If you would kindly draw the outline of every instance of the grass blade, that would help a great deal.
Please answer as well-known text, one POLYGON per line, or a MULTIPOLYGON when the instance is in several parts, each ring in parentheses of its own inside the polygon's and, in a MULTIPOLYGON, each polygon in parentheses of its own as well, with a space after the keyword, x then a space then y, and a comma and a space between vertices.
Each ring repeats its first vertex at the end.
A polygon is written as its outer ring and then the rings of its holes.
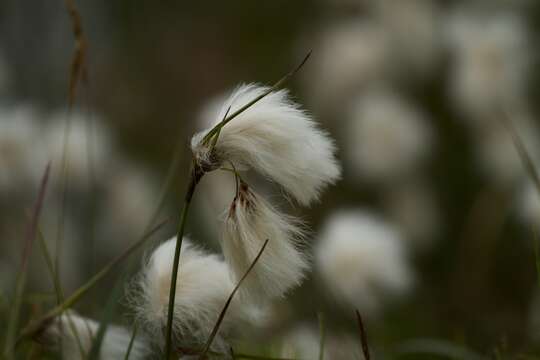
POLYGON ((39 319, 29 324, 21 333, 17 342, 17 344, 24 340, 32 337, 57 316, 61 314, 66 310, 70 308, 74 305, 90 290, 119 264, 127 258, 140 247, 164 225, 169 221, 168 219, 159 223, 148 232, 138 241, 133 244, 123 253, 106 265, 83 285, 79 288, 59 305, 52 309, 39 319))
POLYGON ((261 256, 267 245, 270 239, 267 239, 264 243, 256 257, 254 259, 249 267, 242 277, 238 282, 231 293, 224 306, 212 331, 199 357, 200 360, 204 359, 209 350, 212 343, 217 333, 227 311, 234 296, 240 287, 242 283, 249 274, 261 256))
POLYGON ((17 276, 16 290, 14 296, 13 306, 10 312, 10 318, 7 327, 7 334, 5 344, 4 353, 6 358, 10 359, 14 358, 14 349, 15 335, 17 331, 19 319, 19 314, 26 281, 26 272, 34 240, 36 235, 38 221, 43 205, 51 166, 49 162, 46 167, 44 174, 42 177, 37 199, 34 205, 29 223, 26 229, 24 249, 23 248, 21 266, 17 276))
POLYGON ((522 138, 517 130, 514 123, 511 118, 507 112, 503 110, 502 112, 501 110, 503 123, 509 132, 512 138, 512 140, 520 158, 526 170, 533 181, 539 194, 540 194, 540 175, 528 151, 522 138))
POLYGON ((356 315, 359 332, 362 349, 362 351, 364 355, 365 360, 370 360, 370 355, 367 337, 367 333, 364 326, 363 320, 359 311, 356 309, 355 311, 356 315))

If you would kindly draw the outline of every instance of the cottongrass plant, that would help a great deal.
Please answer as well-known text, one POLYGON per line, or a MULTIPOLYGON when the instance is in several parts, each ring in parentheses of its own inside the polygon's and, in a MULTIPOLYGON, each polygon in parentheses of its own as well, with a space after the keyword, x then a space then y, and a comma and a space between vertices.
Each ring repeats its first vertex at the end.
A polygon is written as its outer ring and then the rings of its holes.
MULTIPOLYGON (((179 267, 179 279, 174 306, 174 316, 173 325, 176 345, 185 349, 199 349, 210 335, 222 308, 233 289, 235 284, 227 265, 220 256, 208 253, 195 245, 188 239, 183 239, 179 267)), ((176 239, 172 238, 158 246, 151 254, 136 282, 134 292, 131 296, 138 320, 150 334, 159 334, 166 325, 167 319, 167 308, 169 300, 169 287, 171 280, 171 269, 173 264, 176 239)), ((249 311, 250 307, 234 298, 221 325, 219 334, 213 344, 213 349, 223 351, 228 350, 224 339, 235 327, 239 328, 256 313, 249 311)), ((162 337, 154 337, 156 345, 163 347, 162 337)))
MULTIPOLYGON (((299 233, 287 217, 277 216, 271 207, 254 198, 253 192, 248 192, 239 172, 245 170, 252 169, 278 184, 301 205, 308 205, 317 200, 325 187, 336 182, 342 173, 335 157, 335 147, 333 142, 300 107, 289 99, 287 91, 278 90, 299 67, 270 87, 251 85, 240 86, 225 103, 215 119, 214 126, 195 135, 192 139, 193 165, 179 224, 172 267, 168 300, 165 340, 165 356, 169 358, 174 339, 182 338, 178 326, 174 327, 177 282, 181 260, 182 241, 189 207, 197 186, 204 175, 218 169, 225 169, 233 173, 237 182, 237 195, 232 206, 238 206, 237 202, 243 202, 237 214, 229 218, 236 222, 236 227, 227 225, 230 234, 223 239, 247 240, 246 234, 255 234, 256 238, 237 248, 251 251, 255 245, 264 242, 260 251, 264 250, 268 243, 276 242, 291 249, 295 249, 295 244, 289 245, 299 233), (266 235, 279 237, 275 239, 261 239, 266 235), (252 219, 254 223, 244 223, 244 219, 252 219)), ((238 277, 238 271, 233 271, 239 284, 256 265, 260 265, 252 277, 261 281, 279 274, 274 269, 285 264, 282 258, 273 254, 284 254, 278 245, 271 245, 270 255, 263 264, 255 264, 261 253, 248 260, 252 265, 245 269, 246 261, 236 254, 233 258, 226 250, 227 262, 237 269, 244 267, 244 276, 238 277)), ((278 286, 275 282, 270 286, 258 284, 258 288, 275 296, 300 283, 301 274, 306 266, 299 253, 298 259, 292 261, 284 260, 288 267, 294 264, 298 268, 284 272, 293 279, 280 278, 286 285, 278 286)), ((211 342, 223 320, 231 299, 229 298, 201 355, 210 348, 211 342)), ((255 288, 253 280, 249 278, 247 290, 255 288)))
POLYGON ((346 125, 344 132, 346 143, 345 153, 351 170, 351 174, 365 181, 379 183, 389 183, 416 172, 421 166, 432 148, 434 141, 433 131, 426 117, 412 105, 392 91, 379 89, 371 91, 352 100, 349 112, 349 121, 346 125))
MULTIPOLYGON (((38 337, 38 341, 50 348, 59 348, 63 358, 76 360, 79 359, 86 359, 91 350, 94 341, 98 331, 100 324, 92 319, 85 318, 72 311, 68 311, 53 320, 38 337)), ((121 326, 111 325, 107 328, 100 350, 100 359, 120 360, 124 359, 132 338, 130 330, 121 326)), ((131 346, 130 359, 135 360, 145 359, 150 353, 150 349, 145 339, 138 337, 135 338, 131 346)))
POLYGON ((394 227, 381 219, 367 212, 360 210, 350 210, 336 213, 328 219, 320 235, 320 239, 316 249, 316 265, 324 283, 331 292, 343 305, 356 307, 365 315, 376 315, 389 295, 393 298, 406 293, 410 290, 414 280, 412 271, 409 264, 404 241, 394 227))

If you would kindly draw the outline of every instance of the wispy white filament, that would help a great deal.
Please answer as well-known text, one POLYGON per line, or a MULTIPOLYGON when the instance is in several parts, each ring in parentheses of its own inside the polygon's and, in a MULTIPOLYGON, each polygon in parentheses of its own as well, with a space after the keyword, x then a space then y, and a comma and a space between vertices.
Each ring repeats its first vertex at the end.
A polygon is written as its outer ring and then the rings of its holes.
MULTIPOLYGON (((55 345, 61 345, 62 356, 66 359, 86 359, 91 349, 99 328, 99 323, 90 319, 82 317, 72 311, 68 311, 56 319, 45 329, 44 333, 40 336, 40 340, 46 344, 55 345), (81 349, 79 346, 79 340, 84 354, 84 357, 81 353, 81 349)), ((105 360, 120 360, 124 359, 131 339, 132 333, 123 327, 113 325, 109 325, 106 330, 100 350, 100 354, 99 358, 105 360)), ((129 358, 134 360, 143 359, 149 354, 149 349, 145 341, 138 335, 133 343, 129 358)))
POLYGON ((246 184, 242 182, 239 192, 232 205, 227 216, 222 244, 224 255, 232 270, 236 279, 240 278, 246 271, 268 238, 268 244, 259 260, 240 288, 243 295, 247 298, 259 302, 264 302, 282 296, 290 289, 300 284, 304 278, 305 271, 309 268, 308 262, 305 255, 300 248, 304 232, 300 222, 296 219, 280 213, 274 207, 248 188, 246 184))
POLYGON ((413 280, 402 239, 396 230, 390 225, 366 212, 360 211, 350 211, 335 214, 328 220, 322 232, 320 241, 316 250, 317 266, 326 285, 342 303, 356 306, 363 313, 370 314, 377 311, 386 300, 387 295, 399 295, 409 290, 413 280))
MULTIPOLYGON (((232 162, 239 167, 246 166, 254 169, 280 185, 302 204, 307 205, 316 200, 325 186, 338 180, 340 176, 340 168, 334 156, 336 148, 326 132, 319 129, 311 117, 289 98, 287 90, 281 90, 270 94, 223 127, 215 148, 215 155, 218 163, 232 162)), ((215 124, 222 120, 230 105, 230 115, 267 90, 266 87, 251 84, 241 86, 235 90, 215 117, 213 123, 215 124)), ((209 155, 209 146, 201 143, 208 129, 195 135, 192 140, 192 149, 197 159, 207 159, 209 155)))
MULTIPOLYGON (((218 255, 206 253, 189 242, 185 237, 182 244, 173 316, 173 333, 176 343, 179 347, 198 348, 207 341, 222 309, 233 290, 234 286, 228 267, 218 255)), ((138 282, 137 290, 134 294, 134 301, 137 314, 151 334, 161 334, 166 325, 171 277, 176 241, 176 237, 162 244, 153 252, 145 266, 138 282)), ((247 318, 247 310, 235 296, 220 327, 220 331, 213 344, 214 348, 224 349, 224 336, 229 333, 233 326, 238 326, 240 321, 247 318)), ((161 345, 161 337, 156 337, 157 343, 161 345)))

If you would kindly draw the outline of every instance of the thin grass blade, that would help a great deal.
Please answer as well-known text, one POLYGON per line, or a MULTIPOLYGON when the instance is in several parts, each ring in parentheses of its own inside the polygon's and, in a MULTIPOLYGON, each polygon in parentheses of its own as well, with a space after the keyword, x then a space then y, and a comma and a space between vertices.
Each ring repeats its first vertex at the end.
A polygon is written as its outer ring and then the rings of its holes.
POLYGON ((254 267, 261 256, 267 245, 270 239, 267 239, 264 243, 257 255, 254 259, 249 267, 242 277, 238 282, 235 287, 231 293, 224 306, 212 331, 199 357, 200 360, 204 359, 209 350, 212 343, 216 335, 233 298, 236 293, 239 289, 242 283, 249 274, 254 267))
POLYGON ((23 296, 26 280, 26 273, 30 255, 31 255, 32 247, 36 234, 38 221, 44 202, 49 176, 51 165, 48 163, 44 172, 39 189, 38 195, 35 203, 33 207, 32 214, 28 225, 26 229, 25 240, 20 269, 17 276, 17 281, 12 308, 10 312, 10 318, 7 327, 7 334, 5 344, 4 353, 6 358, 10 359, 14 358, 14 348, 15 340, 19 319, 19 314, 23 296))

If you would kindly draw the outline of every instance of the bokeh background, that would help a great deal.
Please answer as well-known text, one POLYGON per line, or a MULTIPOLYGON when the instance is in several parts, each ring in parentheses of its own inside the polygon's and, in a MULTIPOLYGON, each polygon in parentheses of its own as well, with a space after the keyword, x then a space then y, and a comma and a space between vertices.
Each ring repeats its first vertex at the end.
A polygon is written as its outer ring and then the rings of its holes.
MULTIPOLYGON (((381 357, 430 349, 442 352, 465 348, 478 354, 534 355, 540 351, 540 298, 535 262, 535 228, 540 222, 540 199, 520 161, 501 116, 501 108, 521 134, 533 160, 540 157, 538 50, 540 5, 537 1, 333 0, 194 2, 164 1, 77 1, 87 42, 88 83, 80 85, 73 111, 67 109, 69 70, 75 43, 70 20, 63 1, 7 0, 0 2, 0 305, 2 331, 21 257, 25 227, 45 165, 52 160, 52 177, 39 226, 52 254, 59 252, 63 290, 71 292, 108 261, 118 255, 140 236, 156 208, 170 164, 176 159, 178 165, 158 218, 174 217, 149 244, 149 248, 173 235, 191 159, 188 143, 192 133, 203 128, 212 104, 241 83, 272 84, 313 50, 310 60, 288 85, 292 96, 335 138, 344 171, 342 180, 325 192, 320 203, 306 209, 283 200, 278 189, 257 177, 250 178, 256 188, 280 202, 284 210, 301 216, 312 229, 307 249, 313 254, 314 271, 302 287, 276 305, 270 326, 272 336, 243 340, 244 345, 255 352, 283 341, 318 344, 318 313, 322 311, 330 343, 341 343, 357 335, 354 308, 358 307, 365 316, 370 344, 381 357), (358 258, 334 273, 324 274, 317 246, 334 237, 328 225, 344 214, 379 219, 400 241, 398 254, 359 252, 358 258), (355 271, 369 283, 344 300, 329 282, 355 271), (68 182, 62 176, 61 159, 66 132, 68 136, 68 182), (394 273, 411 272, 409 283, 392 285, 394 273), (375 306, 367 305, 363 298, 373 296, 375 306)), ((220 216, 235 194, 229 174, 212 174, 200 186, 187 228, 191 238, 218 252, 220 216)), ((54 304, 52 284, 37 242, 32 253, 22 322, 54 304)), ((99 318, 110 295, 115 295, 115 322, 130 323, 122 294, 111 294, 112 284, 122 278, 120 270, 108 278, 76 308, 87 317, 99 318)), ((135 272, 143 254, 136 254, 129 273, 135 272)), ((339 256, 326 261, 347 262, 339 256)), ((349 358, 345 355, 331 355, 330 359, 349 358)), ((354 279, 344 288, 358 286, 354 279)))

